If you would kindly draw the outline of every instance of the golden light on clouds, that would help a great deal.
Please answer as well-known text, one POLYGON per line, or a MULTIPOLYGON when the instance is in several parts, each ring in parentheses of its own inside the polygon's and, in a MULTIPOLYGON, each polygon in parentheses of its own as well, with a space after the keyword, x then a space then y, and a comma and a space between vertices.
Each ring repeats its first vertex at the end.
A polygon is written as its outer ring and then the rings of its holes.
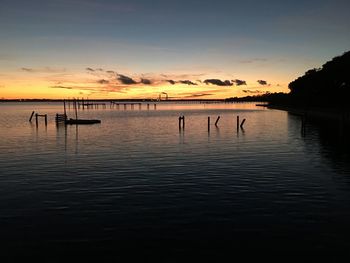
POLYGON ((229 75, 216 77, 213 73, 191 74, 187 73, 169 74, 123 74, 110 70, 87 68, 83 70, 70 71, 64 68, 52 68, 48 67, 36 68, 23 67, 14 72, 3 75, 0 83, 1 95, 2 98, 11 99, 19 98, 28 99, 57 99, 77 97, 87 97, 93 99, 157 99, 161 93, 167 93, 170 99, 221 99, 231 97, 238 97, 256 95, 260 95, 267 92, 287 92, 287 84, 279 84, 268 81, 245 76, 244 80, 240 79, 229 78, 229 75))

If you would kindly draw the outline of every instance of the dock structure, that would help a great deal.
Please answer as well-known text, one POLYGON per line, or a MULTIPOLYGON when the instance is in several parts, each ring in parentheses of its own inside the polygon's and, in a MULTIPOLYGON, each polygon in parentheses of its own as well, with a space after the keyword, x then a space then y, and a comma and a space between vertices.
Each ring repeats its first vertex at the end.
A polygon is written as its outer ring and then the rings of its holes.
POLYGON ((117 111, 118 110, 120 109, 120 105, 123 105, 124 110, 127 110, 127 106, 130 106, 130 109, 133 110, 135 109, 135 105, 139 107, 138 108, 140 111, 142 108, 142 103, 136 102, 135 103, 131 102, 120 102, 110 101, 110 109, 114 109, 116 107, 117 111))
MULTIPOLYGON (((66 111, 66 100, 64 100, 63 103, 64 109, 64 113, 62 114, 57 113, 55 118, 56 124, 58 124, 62 123, 66 125, 70 125, 74 124, 77 125, 83 124, 85 125, 90 124, 101 123, 101 120, 91 119, 79 119, 78 116, 78 110, 80 106, 84 108, 85 107, 93 107, 98 108, 98 107, 97 104, 91 103, 87 103, 83 101, 79 103, 79 100, 73 100, 73 109, 75 114, 75 118, 70 118, 68 119, 66 111)), ((98 105, 105 105, 105 103, 99 103, 98 105)))
POLYGON ((45 126, 47 126, 47 114, 41 114, 35 113, 36 125, 37 127, 38 125, 38 121, 39 117, 43 117, 45 121, 45 126))
POLYGON ((31 115, 29 119, 30 124, 31 123, 34 116, 35 116, 36 127, 37 126, 38 128, 39 120, 40 117, 44 118, 45 124, 46 127, 48 123, 48 121, 47 114, 43 114, 35 113, 35 111, 32 111, 31 115))
POLYGON ((67 119, 67 115, 65 114, 59 114, 57 113, 55 117, 56 124, 65 124, 65 123, 67 119))

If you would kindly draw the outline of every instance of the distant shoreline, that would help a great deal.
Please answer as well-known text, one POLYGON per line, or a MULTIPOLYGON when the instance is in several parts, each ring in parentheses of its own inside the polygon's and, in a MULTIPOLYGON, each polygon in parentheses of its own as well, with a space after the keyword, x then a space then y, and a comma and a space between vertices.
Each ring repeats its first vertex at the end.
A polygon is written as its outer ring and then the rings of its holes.
MULTIPOLYGON (((257 99, 256 101, 246 100, 245 100, 241 98, 236 99, 238 100, 218 99, 171 99, 167 100, 145 99, 84 99, 84 101, 105 102, 112 102, 110 101, 117 102, 170 102, 168 103, 175 102, 204 102, 202 103, 209 102, 227 103, 240 102, 261 102, 261 100, 257 99)), ((70 101, 74 101, 74 99, 1 99, 0 102, 57 102, 70 101)), ((77 100, 82 101, 82 98, 77 100)))

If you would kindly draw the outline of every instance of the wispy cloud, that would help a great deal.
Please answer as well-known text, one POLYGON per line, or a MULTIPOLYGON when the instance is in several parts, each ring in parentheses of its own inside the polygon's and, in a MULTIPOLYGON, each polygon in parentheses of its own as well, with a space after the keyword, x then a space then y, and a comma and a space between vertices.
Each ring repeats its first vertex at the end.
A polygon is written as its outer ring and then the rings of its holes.
POLYGON ((264 86, 268 85, 267 81, 263 80, 257 80, 257 81, 259 84, 264 86))
POLYGON ((256 90, 242 90, 242 92, 250 94, 262 94, 267 92, 256 90))
POLYGON ((48 67, 38 68, 34 68, 22 67, 21 70, 22 71, 30 73, 59 73, 66 72, 66 69, 64 68, 56 68, 48 67))
POLYGON ((151 85, 152 83, 152 81, 148 79, 141 78, 140 84, 141 83, 145 85, 151 85))
POLYGON ((64 86, 50 86, 50 88, 57 89, 65 89, 72 90, 73 88, 74 87, 64 86))
POLYGON ((180 80, 177 82, 181 84, 192 85, 197 85, 197 84, 189 80, 180 80))
POLYGON ((137 82, 131 78, 125 75, 119 74, 117 74, 118 78, 117 76, 117 80, 119 80, 122 84, 129 85, 137 84, 137 82))
POLYGON ((234 82, 236 86, 238 86, 247 85, 246 81, 238 79, 232 80, 233 84, 234 82))
POLYGON ((97 83, 102 84, 109 84, 110 82, 110 81, 103 79, 101 79, 97 81, 97 83))
POLYGON ((98 86, 76 86, 57 85, 53 86, 49 86, 51 87, 49 88, 58 89, 75 90, 80 92, 85 91, 89 92, 89 94, 109 93, 126 93, 128 89, 124 86, 116 85, 109 85, 104 87, 98 86))
POLYGON ((231 81, 227 80, 223 81, 219 79, 207 79, 203 81, 205 82, 204 83, 208 85, 209 84, 215 85, 218 86, 233 86, 233 83, 231 81))
POLYGON ((188 95, 182 97, 185 98, 196 98, 208 96, 215 95, 211 93, 195 93, 188 95))
POLYGON ((263 63, 268 61, 268 59, 264 58, 251 58, 253 59, 241 60, 240 59, 239 63, 244 64, 260 63, 263 63))

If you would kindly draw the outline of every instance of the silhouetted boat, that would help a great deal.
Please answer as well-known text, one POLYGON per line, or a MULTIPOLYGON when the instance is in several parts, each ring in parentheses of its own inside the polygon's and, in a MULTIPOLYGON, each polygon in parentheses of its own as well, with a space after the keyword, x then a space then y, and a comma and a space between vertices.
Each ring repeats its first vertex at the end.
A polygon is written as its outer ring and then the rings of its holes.
POLYGON ((101 123, 101 120, 85 119, 69 119, 65 121, 65 124, 80 124, 84 125, 93 124, 101 123))

